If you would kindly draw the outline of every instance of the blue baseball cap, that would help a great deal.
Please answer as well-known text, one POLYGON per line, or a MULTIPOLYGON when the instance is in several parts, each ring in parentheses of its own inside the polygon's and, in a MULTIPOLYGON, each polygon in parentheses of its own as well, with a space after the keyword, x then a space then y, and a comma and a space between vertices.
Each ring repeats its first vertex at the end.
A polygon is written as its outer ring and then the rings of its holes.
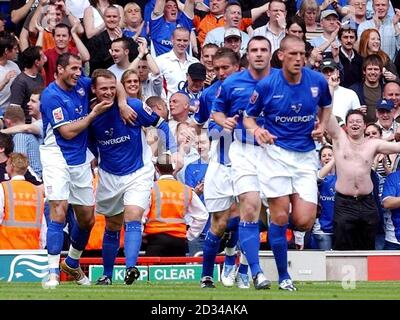
POLYGON ((376 108, 377 110, 381 109, 385 110, 390 111, 394 108, 394 104, 393 101, 385 99, 380 99, 377 104, 376 108))

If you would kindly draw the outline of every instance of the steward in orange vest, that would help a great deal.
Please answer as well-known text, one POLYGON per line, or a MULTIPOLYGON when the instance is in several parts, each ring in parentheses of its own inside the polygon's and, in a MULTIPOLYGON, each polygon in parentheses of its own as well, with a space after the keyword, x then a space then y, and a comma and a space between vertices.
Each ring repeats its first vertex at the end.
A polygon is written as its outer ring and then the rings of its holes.
POLYGON ((43 213, 44 204, 43 193, 40 187, 35 186, 29 182, 25 181, 24 176, 29 164, 28 158, 24 154, 18 153, 11 153, 7 162, 6 170, 12 180, 8 181, 1 182, 2 191, 0 189, 0 249, 40 249, 40 235, 43 213))
POLYGON ((208 219, 208 212, 199 198, 189 187, 176 180, 172 175, 173 171, 172 165, 169 161, 169 156, 160 155, 156 167, 161 176, 152 189, 151 202, 144 229, 144 233, 147 241, 146 256, 185 256, 187 252, 187 240, 191 241, 200 235, 208 219), (189 229, 187 227, 188 223, 189 229))

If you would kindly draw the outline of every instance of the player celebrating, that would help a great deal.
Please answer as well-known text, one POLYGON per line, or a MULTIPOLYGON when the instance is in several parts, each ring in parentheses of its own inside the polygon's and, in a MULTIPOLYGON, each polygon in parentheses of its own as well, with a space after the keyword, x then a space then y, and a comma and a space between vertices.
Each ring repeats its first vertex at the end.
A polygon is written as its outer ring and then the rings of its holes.
POLYGON ((328 85, 322 74, 304 68, 305 44, 301 39, 293 36, 287 36, 282 40, 278 54, 279 58, 282 62, 282 70, 263 79, 257 84, 245 113, 244 124, 253 134, 258 143, 264 147, 258 158, 258 173, 261 190, 268 199, 268 203, 271 216, 271 223, 269 229, 269 238, 279 274, 279 289, 293 291, 297 290, 293 284, 287 270, 287 242, 285 236, 289 218, 289 210, 291 206, 291 221, 297 229, 303 231, 311 229, 316 216, 317 202, 317 187, 316 174, 318 163, 314 140, 322 137, 331 112, 331 98, 328 85), (263 127, 258 126, 254 117, 258 116, 264 112, 265 123, 263 127))

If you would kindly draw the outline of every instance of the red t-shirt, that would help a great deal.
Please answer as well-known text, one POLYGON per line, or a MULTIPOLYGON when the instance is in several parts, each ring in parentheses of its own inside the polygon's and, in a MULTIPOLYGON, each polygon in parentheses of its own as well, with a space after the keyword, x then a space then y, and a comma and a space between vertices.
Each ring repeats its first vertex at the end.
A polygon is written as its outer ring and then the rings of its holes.
MULTIPOLYGON (((46 87, 53 81, 55 80, 54 75, 56 71, 56 63, 59 55, 54 47, 45 51, 44 52, 47 58, 47 61, 44 67, 45 72, 46 76, 45 79, 46 87)), ((72 47, 74 48, 69 48, 68 52, 69 52, 76 55, 78 54, 78 51, 76 47, 72 47)))

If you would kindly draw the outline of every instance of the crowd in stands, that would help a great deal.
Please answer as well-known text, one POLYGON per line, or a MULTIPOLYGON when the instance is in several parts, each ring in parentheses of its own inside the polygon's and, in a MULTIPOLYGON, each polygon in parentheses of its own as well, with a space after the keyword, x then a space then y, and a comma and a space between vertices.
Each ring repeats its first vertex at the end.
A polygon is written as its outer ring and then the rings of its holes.
MULTIPOLYGON (((128 98, 141 100, 146 107, 166 122, 177 143, 178 152, 183 159, 178 172, 156 161, 165 154, 165 140, 159 132, 150 128, 143 129, 157 169, 158 185, 170 179, 176 194, 184 194, 189 198, 177 205, 184 214, 170 230, 157 220, 161 209, 172 210, 172 205, 164 206, 157 183, 153 189, 151 206, 144 213, 143 250, 149 249, 148 255, 194 255, 200 251, 209 225, 207 209, 204 203, 204 182, 210 155, 209 120, 199 129, 192 118, 198 113, 203 91, 218 80, 212 59, 220 47, 231 48, 239 58, 241 71, 247 68, 246 48, 250 38, 261 35, 271 42, 271 67, 280 69, 281 65, 278 55, 280 44, 287 34, 303 39, 306 48, 305 67, 322 73, 328 83, 333 100, 332 112, 345 130, 348 110, 360 109, 366 117, 365 137, 396 142, 400 139, 400 10, 397 1, 385 0, 185 0, 153 0, 132 2, 125 0, 14 0, 9 3, 10 12, 0 12, 0 112, 1 118, 0 151, 0 249, 38 248, 45 245, 44 236, 40 237, 38 230, 46 231, 46 204, 42 184, 42 161, 38 152, 48 129, 43 127, 40 93, 57 78, 57 60, 65 53, 78 54, 83 64, 83 73, 90 78, 97 69, 109 69, 121 83, 128 98)), ((377 228, 375 249, 400 249, 400 191, 398 179, 399 156, 378 154, 371 168, 379 218, 373 228, 377 228)), ((333 246, 334 228, 335 161, 329 134, 316 143, 321 164, 318 173, 319 197, 319 212, 312 230, 302 234, 289 232, 288 239, 293 248, 331 250, 333 246)), ((99 215, 88 248, 101 249, 104 221, 99 215)), ((268 210, 262 212, 261 244, 265 243, 268 226, 268 210)), ((352 221, 355 232, 365 232, 364 224, 352 221)), ((92 165, 95 181, 97 170, 95 160, 92 165)), ((69 227, 74 223, 73 212, 70 212, 69 227)), ((374 249, 360 247, 346 249, 374 249)))

